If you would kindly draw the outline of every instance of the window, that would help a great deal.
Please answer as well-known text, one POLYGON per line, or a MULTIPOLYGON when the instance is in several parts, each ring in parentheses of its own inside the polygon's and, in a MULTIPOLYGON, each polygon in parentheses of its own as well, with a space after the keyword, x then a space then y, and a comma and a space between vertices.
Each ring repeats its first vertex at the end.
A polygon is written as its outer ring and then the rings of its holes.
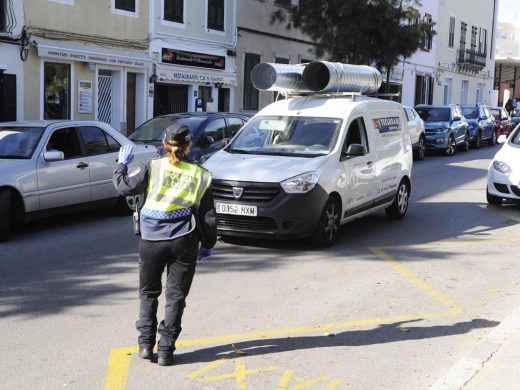
POLYGON ((359 144, 365 147, 366 154, 369 151, 368 146, 366 132, 364 122, 361 117, 354 120, 350 125, 347 134, 344 146, 344 151, 347 152, 349 146, 353 144, 359 144))
POLYGON ((226 137, 226 133, 225 132, 226 128, 226 124, 224 118, 219 118, 215 120, 214 120, 207 125, 204 131, 206 137, 210 136, 211 137, 212 137, 214 141, 219 141, 226 137))
POLYGON ((208 16, 207 25, 208 29, 218 30, 220 31, 224 31, 224 0, 208 0, 208 16))
POLYGON ((428 14, 426 14, 424 18, 424 23, 428 25, 428 31, 424 33, 423 37, 422 38, 422 46, 423 50, 428 51, 432 50, 432 27, 433 23, 432 16, 428 14))
POLYGON ((164 0, 164 20, 180 23, 184 23, 184 0, 164 0))
POLYGON ((98 127, 90 126, 83 126, 78 128, 82 138, 88 155, 95 155, 118 151, 119 149, 119 145, 117 141, 104 131, 98 127))
POLYGON ((454 43, 455 25, 455 19, 454 17, 450 17, 449 34, 449 40, 448 45, 451 49, 452 48, 454 47, 454 43))
POLYGON ((253 67, 259 63, 260 63, 260 55, 246 53, 245 57, 244 70, 244 82, 243 105, 243 110, 259 110, 259 92, 253 85, 250 77, 253 67))
POLYGON ((76 134, 75 128, 65 128, 54 131, 46 147, 46 150, 55 149, 53 150, 63 151, 65 159, 75 158, 81 156, 81 153, 76 134))
POLYGON ((136 12, 136 0, 115 0, 115 9, 123 11, 132 12, 136 12))
POLYGON ((477 49, 477 37, 478 29, 476 26, 472 26, 471 35, 471 50, 476 51, 477 49))
POLYGON ((70 119, 70 64, 52 63, 44 63, 44 119, 70 119))
POLYGON ((415 101, 414 105, 423 104, 432 104, 433 100, 433 77, 428 76, 416 75, 415 96, 415 101))
POLYGON ((467 25, 465 22, 461 22, 461 27, 460 44, 460 48, 461 50, 465 50, 466 40, 467 25))
POLYGON ((468 99, 469 81, 467 80, 462 80, 461 87, 461 101, 460 99, 461 105, 465 105, 468 103, 468 99))
POLYGON ((0 0, 0 32, 5 32, 7 29, 7 25, 6 27, 7 22, 6 15, 7 15, 6 8, 6 0, 0 0))
POLYGON ((479 35, 478 52, 481 53, 485 55, 487 54, 487 30, 484 28, 480 28, 479 35))
POLYGON ((229 137, 232 138, 238 131, 243 125, 245 122, 241 119, 240 118, 228 117, 226 120, 228 125, 229 133, 229 137))

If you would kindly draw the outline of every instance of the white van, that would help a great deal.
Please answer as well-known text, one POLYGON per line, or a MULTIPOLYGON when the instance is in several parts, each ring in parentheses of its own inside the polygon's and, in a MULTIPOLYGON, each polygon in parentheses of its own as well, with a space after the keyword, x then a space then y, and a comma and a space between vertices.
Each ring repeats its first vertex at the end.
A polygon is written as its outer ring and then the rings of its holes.
POLYGON ((204 166, 215 174, 212 186, 216 206, 219 235, 282 238, 311 236, 318 245, 330 245, 336 240, 340 225, 383 208, 391 219, 400 219, 406 214, 411 187, 412 146, 406 130, 404 111, 399 103, 353 94, 319 94, 299 96, 275 102, 259 112, 247 123, 228 145, 205 162, 204 166))

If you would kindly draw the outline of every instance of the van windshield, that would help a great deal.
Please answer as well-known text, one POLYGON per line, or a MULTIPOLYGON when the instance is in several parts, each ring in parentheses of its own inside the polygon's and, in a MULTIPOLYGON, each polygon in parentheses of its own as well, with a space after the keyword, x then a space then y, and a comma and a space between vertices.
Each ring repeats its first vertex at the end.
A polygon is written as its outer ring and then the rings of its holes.
POLYGON ((226 150, 231 153, 242 153, 297 156, 311 157, 329 154, 334 147, 342 121, 336 118, 295 117, 287 116, 258 116, 249 121, 237 135, 226 150))

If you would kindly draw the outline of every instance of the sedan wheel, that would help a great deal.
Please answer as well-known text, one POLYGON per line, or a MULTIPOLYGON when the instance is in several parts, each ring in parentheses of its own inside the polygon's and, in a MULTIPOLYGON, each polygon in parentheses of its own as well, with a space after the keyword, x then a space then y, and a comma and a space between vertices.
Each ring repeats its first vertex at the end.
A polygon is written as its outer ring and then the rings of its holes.
POLYGON ((447 154, 445 155, 452 156, 455 152, 455 148, 456 146, 454 137, 450 135, 448 139, 448 144, 445 153, 447 154))
POLYGON ((330 197, 324 207, 316 230, 312 238, 316 245, 324 247, 332 245, 336 240, 338 235, 340 224, 340 206, 338 201, 334 198, 330 197))
POLYGON ((469 139, 469 135, 466 131, 464 141, 460 147, 461 151, 467 152, 469 149, 470 144, 469 139))
POLYGON ((395 220, 402 219, 406 214, 409 201, 410 192, 407 182, 403 179, 400 183, 397 192, 393 201, 391 205, 385 209, 385 211, 388 217, 395 220))

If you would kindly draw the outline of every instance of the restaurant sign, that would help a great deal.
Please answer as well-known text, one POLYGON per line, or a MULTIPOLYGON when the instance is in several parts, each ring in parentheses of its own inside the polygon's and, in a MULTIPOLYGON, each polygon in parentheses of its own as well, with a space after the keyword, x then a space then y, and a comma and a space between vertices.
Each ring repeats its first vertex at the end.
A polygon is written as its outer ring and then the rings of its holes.
POLYGON ((222 74, 205 74, 187 71, 176 71, 172 70, 158 69, 157 72, 158 79, 161 81, 173 81, 199 84, 216 83, 227 85, 235 86, 237 85, 236 74, 227 73, 223 72, 222 74))
POLYGON ((163 48, 162 51, 162 56, 161 58, 163 63, 170 64, 190 66, 223 70, 225 69, 225 57, 180 51, 163 48))

